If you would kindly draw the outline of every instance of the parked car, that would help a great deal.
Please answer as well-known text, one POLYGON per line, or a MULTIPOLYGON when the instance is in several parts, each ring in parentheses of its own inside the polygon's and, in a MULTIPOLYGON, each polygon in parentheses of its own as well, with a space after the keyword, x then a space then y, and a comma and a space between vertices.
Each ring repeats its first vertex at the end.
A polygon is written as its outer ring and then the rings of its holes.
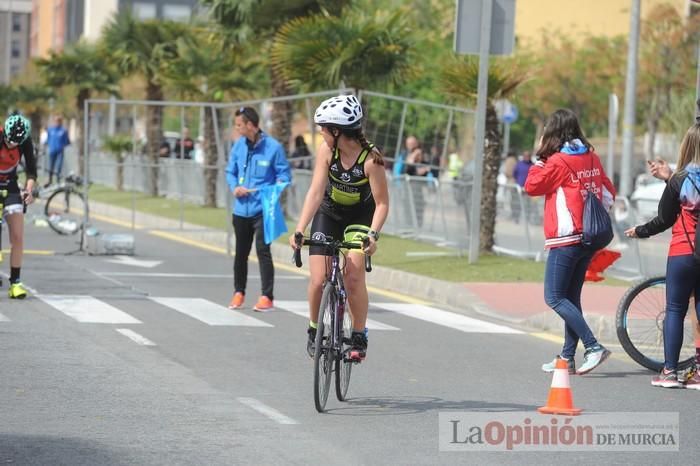
MULTIPOLYGON (((658 204, 666 185, 664 181, 658 179, 647 173, 637 175, 635 182, 635 189, 630 198, 632 205, 637 212, 638 219, 645 222, 656 216, 658 211, 658 204)), ((676 164, 669 164, 670 168, 674 171, 676 170, 676 164)))

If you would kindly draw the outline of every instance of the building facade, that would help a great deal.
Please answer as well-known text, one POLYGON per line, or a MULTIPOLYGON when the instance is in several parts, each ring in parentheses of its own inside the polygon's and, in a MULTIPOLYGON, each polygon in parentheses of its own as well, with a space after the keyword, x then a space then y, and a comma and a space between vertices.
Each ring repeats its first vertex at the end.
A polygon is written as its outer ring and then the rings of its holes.
POLYGON ((32 4, 31 0, 6 0, 0 2, 0 45, 0 78, 2 83, 8 84, 13 76, 15 76, 23 70, 30 56, 30 23, 32 4))

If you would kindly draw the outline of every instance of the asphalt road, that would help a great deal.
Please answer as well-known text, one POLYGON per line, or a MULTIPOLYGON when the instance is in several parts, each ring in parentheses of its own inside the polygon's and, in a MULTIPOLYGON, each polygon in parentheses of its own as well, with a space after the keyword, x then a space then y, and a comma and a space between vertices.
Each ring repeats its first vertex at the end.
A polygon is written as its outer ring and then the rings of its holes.
MULTIPOLYGON (((11 301, 0 294, 0 464, 26 465, 323 464, 610 464, 695 464, 700 418, 696 415, 700 393, 689 390, 665 390, 649 386, 651 375, 619 353, 592 375, 571 377, 575 406, 585 409, 579 420, 594 419, 594 413, 631 418, 649 412, 680 413, 678 452, 640 451, 510 452, 440 451, 440 413, 484 414, 497 419, 511 412, 526 412, 537 420, 536 408, 545 404, 552 379, 538 368, 561 348, 551 337, 443 307, 385 293, 371 295, 368 360, 354 368, 348 402, 340 403, 330 394, 326 415, 314 411, 311 363, 305 352, 305 277, 290 266, 288 257, 278 258, 275 294, 278 310, 260 315, 251 310, 260 287, 256 262, 251 262, 247 303, 242 312, 225 309, 232 292, 232 259, 221 253, 142 231, 136 231, 137 256, 129 259, 66 253, 76 249, 75 237, 59 237, 46 228, 28 225, 26 259, 22 281, 35 291, 26 301, 11 301)), ((118 231, 116 227, 98 223, 103 232, 118 231)), ((673 418, 658 414, 661 423, 673 418)))

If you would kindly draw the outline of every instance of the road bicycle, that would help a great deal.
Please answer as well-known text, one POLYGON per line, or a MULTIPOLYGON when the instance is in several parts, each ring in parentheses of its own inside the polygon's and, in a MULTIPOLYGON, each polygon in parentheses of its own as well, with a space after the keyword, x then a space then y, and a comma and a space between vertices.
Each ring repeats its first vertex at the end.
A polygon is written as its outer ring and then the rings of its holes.
MULTIPOLYGON (((664 358, 663 324, 665 316, 666 296, 666 276, 658 276, 646 279, 632 286, 623 296, 618 307, 616 317, 617 336, 623 348, 632 359, 643 367, 658 372, 663 368, 664 358)), ((693 365, 695 356, 694 334, 693 323, 689 316, 691 312, 696 312, 692 304, 685 318, 683 344, 677 369, 680 371, 688 369, 693 365)))
POLYGON ((39 192, 39 197, 47 197, 44 212, 50 228, 60 235, 71 235, 76 233, 82 229, 84 225, 84 218, 88 211, 88 207, 82 190, 84 183, 83 179, 79 176, 70 173, 57 187, 45 188, 39 192))
MULTIPOLYGON (((314 361, 314 401, 317 412, 324 412, 329 392, 333 372, 335 372, 335 385, 337 400, 342 401, 346 400, 353 365, 360 362, 348 357, 351 348, 352 318, 347 309, 347 294, 344 286, 342 273, 345 265, 341 265, 341 256, 345 257, 342 249, 364 249, 369 244, 366 237, 361 244, 336 240, 329 237, 325 240, 305 238, 301 233, 296 233, 295 238, 297 246, 294 252, 293 258, 297 268, 302 266, 300 246, 314 246, 327 248, 330 253, 330 266, 327 270, 319 311, 318 324, 315 342, 314 361)), ((370 256, 365 255, 365 268, 368 273, 372 270, 370 256)))

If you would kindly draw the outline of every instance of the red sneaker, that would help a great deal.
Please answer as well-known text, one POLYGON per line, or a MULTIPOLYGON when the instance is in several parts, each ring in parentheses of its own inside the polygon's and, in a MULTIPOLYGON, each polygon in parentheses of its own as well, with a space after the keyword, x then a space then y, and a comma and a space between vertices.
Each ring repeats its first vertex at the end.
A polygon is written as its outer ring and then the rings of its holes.
POLYGON ((229 309, 237 309, 239 308, 243 305, 244 301, 244 294, 241 292, 236 292, 233 296, 228 306, 229 309))
POLYGON ((262 295, 258 300, 253 309, 258 312, 264 312, 272 310, 274 308, 272 300, 266 296, 262 295))
POLYGON ((693 369, 692 368, 691 372, 685 382, 685 389, 691 389, 700 390, 700 372, 697 367, 693 369))

